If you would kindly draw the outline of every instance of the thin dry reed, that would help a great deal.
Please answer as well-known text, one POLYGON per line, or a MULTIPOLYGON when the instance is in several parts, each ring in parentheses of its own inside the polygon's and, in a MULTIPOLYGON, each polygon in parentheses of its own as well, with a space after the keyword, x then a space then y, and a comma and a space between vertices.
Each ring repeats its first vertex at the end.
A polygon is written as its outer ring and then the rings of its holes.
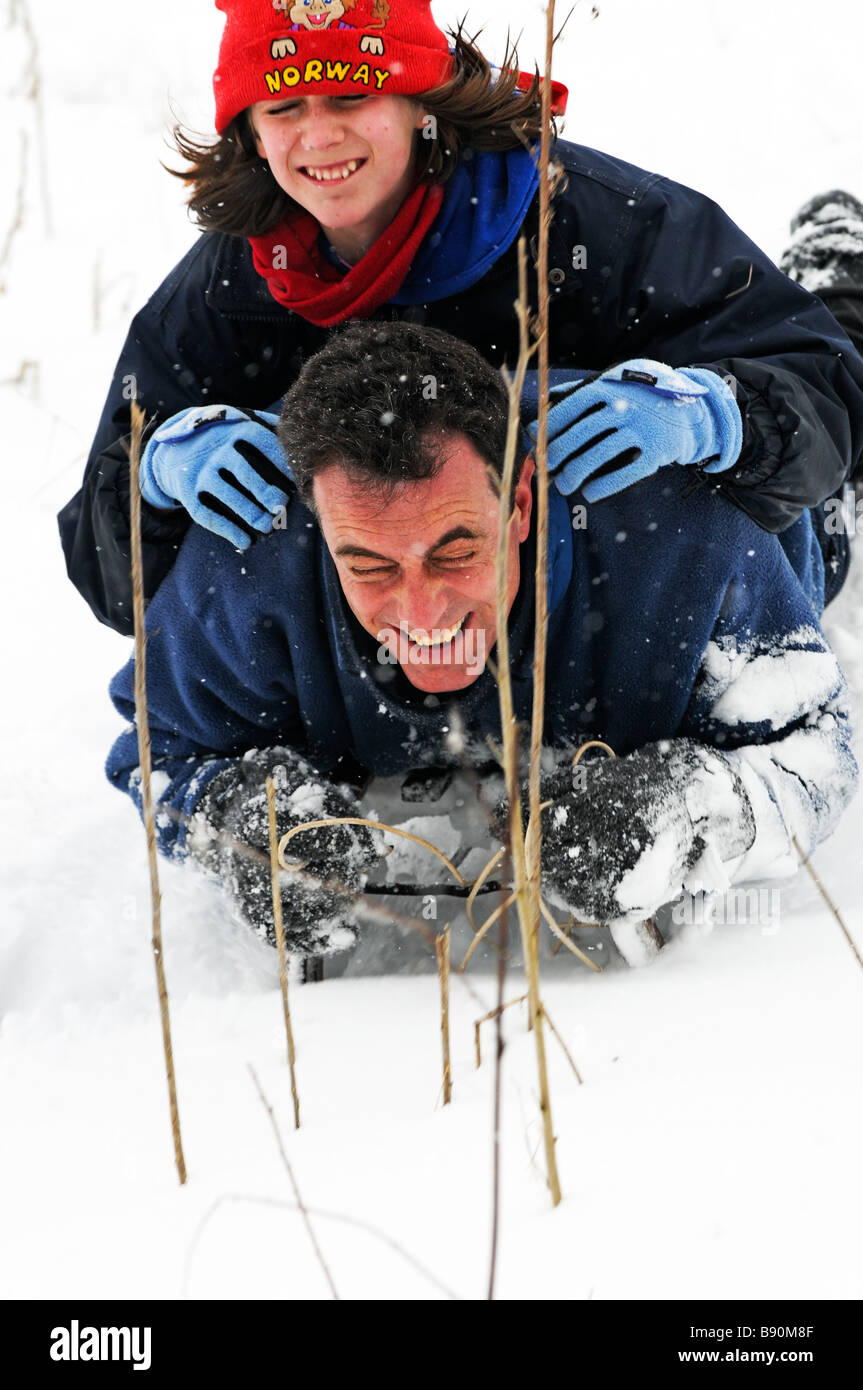
POLYGON ((436 940, 436 953, 440 986, 443 1081, 442 1085, 443 1105, 449 1105, 452 1097, 452 1079, 450 1049, 449 1007, 450 999, 450 927, 448 923, 436 940))
POLYGON ((152 916, 152 944, 157 982, 175 1158, 180 1184, 186 1183, 186 1171, 181 1136, 173 1057, 168 998, 163 958, 161 927, 161 903, 156 844, 155 816, 151 784, 151 750, 146 685, 146 643, 141 530, 141 506, 139 476, 144 412, 134 400, 131 407, 132 427, 130 445, 130 512, 135 661, 134 693, 141 779, 141 797, 148 855, 152 916))
POLYGON ((295 1128, 300 1129, 300 1111, 295 1068, 295 1052, 288 992, 287 962, 280 883, 279 853, 274 784, 272 778, 268 776, 266 780, 268 811, 271 880, 274 924, 279 964, 279 973, 287 1047, 287 1056, 290 1072, 295 1128))
POLYGON ((316 1256, 324 1274, 334 1300, 339 1301, 339 1296, 330 1271, 317 1240, 308 1210, 302 1199, 295 1176, 287 1155, 273 1110, 262 1088, 254 1068, 248 1063, 248 1068, 262 1103, 269 1117, 281 1159, 289 1178, 297 1205, 300 1211, 316 1256))

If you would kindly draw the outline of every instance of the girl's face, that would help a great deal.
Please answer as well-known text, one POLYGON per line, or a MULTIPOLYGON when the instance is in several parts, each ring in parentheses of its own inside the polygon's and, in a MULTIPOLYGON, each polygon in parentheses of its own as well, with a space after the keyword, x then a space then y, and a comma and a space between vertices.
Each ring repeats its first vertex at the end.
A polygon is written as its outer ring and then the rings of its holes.
POLYGON ((424 114, 420 102, 405 96, 359 95, 350 97, 328 96, 297 96, 257 103, 249 109, 258 152, 267 162, 281 189, 316 218, 340 251, 342 246, 366 249, 391 222, 414 182, 414 133, 421 127, 424 114))

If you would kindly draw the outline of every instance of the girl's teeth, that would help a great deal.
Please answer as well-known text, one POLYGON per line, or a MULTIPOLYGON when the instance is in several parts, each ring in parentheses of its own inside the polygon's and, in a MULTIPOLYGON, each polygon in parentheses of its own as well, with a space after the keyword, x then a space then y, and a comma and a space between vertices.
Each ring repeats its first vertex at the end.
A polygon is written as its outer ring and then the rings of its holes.
POLYGON ((306 172, 318 181, 329 181, 347 178, 357 169, 358 165, 356 160, 352 160, 340 169, 333 169, 319 170, 311 167, 307 167, 306 172))

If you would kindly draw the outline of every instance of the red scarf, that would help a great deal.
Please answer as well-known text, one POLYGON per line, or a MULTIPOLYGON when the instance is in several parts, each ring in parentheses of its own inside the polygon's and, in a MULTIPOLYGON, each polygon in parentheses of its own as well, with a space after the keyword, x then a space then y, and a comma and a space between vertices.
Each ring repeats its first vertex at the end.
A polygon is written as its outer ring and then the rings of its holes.
POLYGON ((443 199, 443 186, 420 182, 408 196, 390 226, 381 234, 361 260, 342 275, 323 253, 319 243, 320 226, 312 215, 299 209, 272 231, 249 239, 256 271, 267 281, 273 298, 316 326, 329 327, 350 319, 368 317, 395 294, 404 282, 414 256, 438 212, 443 199), (274 269, 274 261, 289 263, 286 268, 274 269))

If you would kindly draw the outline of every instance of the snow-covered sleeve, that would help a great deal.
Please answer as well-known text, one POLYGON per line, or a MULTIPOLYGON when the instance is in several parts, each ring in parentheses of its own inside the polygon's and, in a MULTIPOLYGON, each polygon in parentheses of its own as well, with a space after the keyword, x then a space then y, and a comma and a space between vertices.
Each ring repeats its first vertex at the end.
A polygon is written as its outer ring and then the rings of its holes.
POLYGON ((723 866, 729 882, 793 874, 801 863, 792 836, 805 854, 831 833, 857 788, 858 770, 851 744, 850 696, 843 673, 785 557, 780 552, 771 580, 764 585, 754 607, 739 581, 730 585, 713 635, 705 650, 682 732, 723 751, 739 775, 750 800, 755 822, 755 838, 748 850, 723 866))

